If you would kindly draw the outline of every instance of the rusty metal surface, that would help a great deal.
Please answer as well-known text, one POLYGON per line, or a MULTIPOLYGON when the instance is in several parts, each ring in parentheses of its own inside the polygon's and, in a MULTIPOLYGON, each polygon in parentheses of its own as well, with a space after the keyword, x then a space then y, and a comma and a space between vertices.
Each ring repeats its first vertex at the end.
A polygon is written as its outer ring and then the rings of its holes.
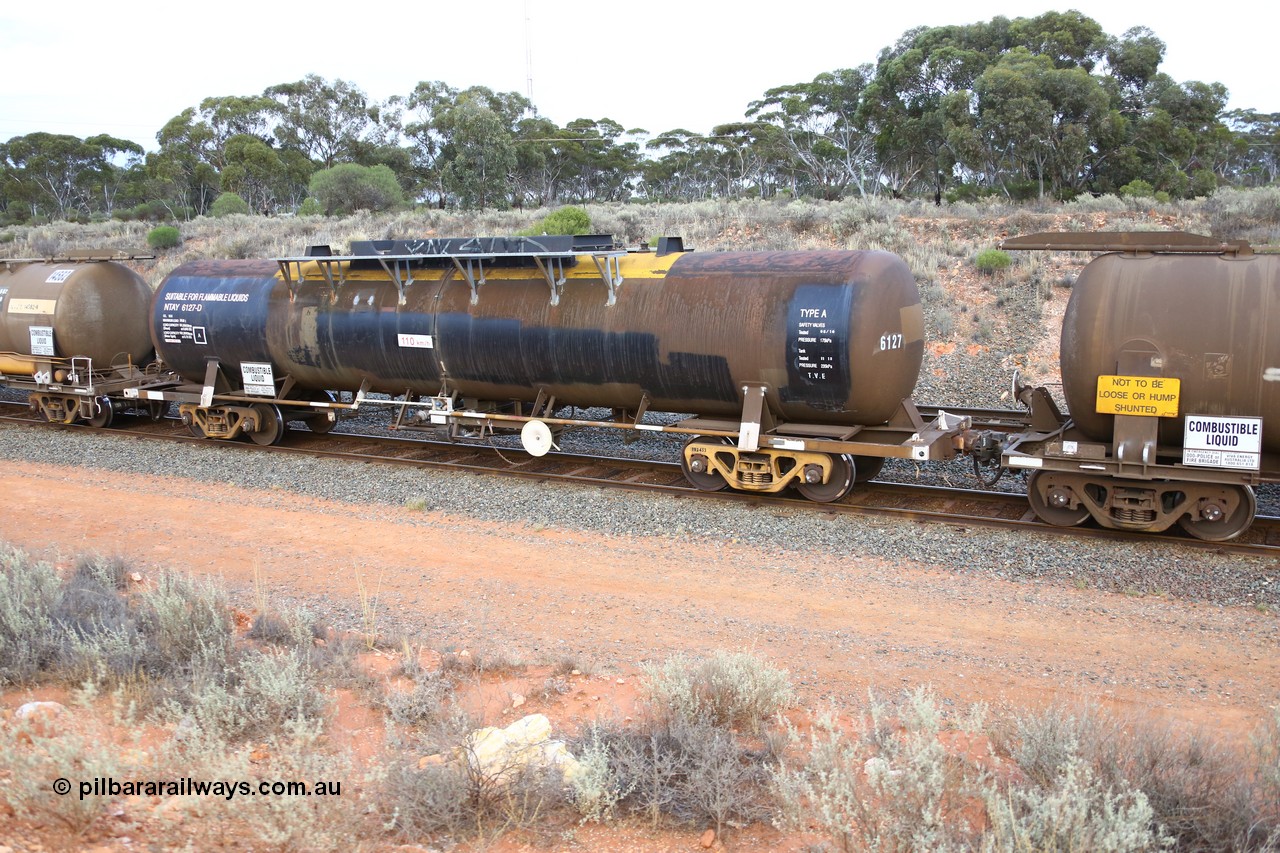
POLYGON ((688 253, 673 260, 635 254, 624 259, 624 279, 611 306, 601 280, 580 272, 568 277, 554 306, 537 270, 513 270, 489 277, 473 300, 472 288, 454 269, 421 269, 403 294, 385 277, 348 278, 336 291, 311 280, 290 292, 273 261, 208 261, 185 265, 165 279, 152 306, 158 349, 165 360, 192 381, 201 381, 206 355, 219 357, 233 374, 241 361, 268 361, 304 389, 354 389, 367 378, 375 390, 435 395, 443 383, 468 399, 533 401, 541 390, 563 404, 633 409, 647 393, 651 409, 731 416, 741 414, 741 382, 765 383, 770 410, 784 419, 820 423, 880 423, 914 387, 923 353, 923 320, 914 278, 901 258, 885 252, 688 253), (203 327, 206 344, 179 327, 203 327))
POLYGON ((0 274, 0 351, 32 356, 32 327, 52 327, 55 357, 86 356, 93 359, 96 368, 106 367, 115 361, 141 363, 147 359, 152 349, 146 312, 152 291, 140 277, 128 268, 116 263, 28 263, 0 274))
POLYGON ((1001 242, 1000 248, 1006 250, 1034 250, 1104 252, 1120 251, 1131 252, 1200 253, 1249 253, 1253 250, 1246 241, 1224 241, 1210 237, 1178 231, 1156 231, 1152 232, 1045 232, 1008 238, 1001 242))
POLYGON ((1160 419, 1158 438, 1163 446, 1180 447, 1185 414, 1264 417, 1263 450, 1280 453, 1280 354, 1280 255, 1166 255, 1138 256, 1109 253, 1090 262, 1073 287, 1062 330, 1061 361, 1064 394, 1076 424, 1086 436, 1098 441, 1111 440, 1114 416, 1096 413, 1097 376, 1123 374, 1133 353, 1145 353, 1150 375, 1181 379, 1179 417, 1160 419))

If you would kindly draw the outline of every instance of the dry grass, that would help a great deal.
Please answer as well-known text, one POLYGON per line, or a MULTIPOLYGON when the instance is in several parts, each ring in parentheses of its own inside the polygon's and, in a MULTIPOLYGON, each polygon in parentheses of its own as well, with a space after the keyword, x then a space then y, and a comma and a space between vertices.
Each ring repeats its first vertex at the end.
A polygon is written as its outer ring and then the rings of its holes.
MULTIPOLYGON (((927 688, 817 716, 801 731, 778 715, 792 703, 787 674, 747 654, 714 653, 698 660, 677 656, 648 668, 643 677, 651 701, 636 718, 592 725, 568 746, 580 769, 570 778, 554 767, 512 761, 486 766, 475 760, 470 735, 480 724, 458 692, 494 670, 422 665, 423 650, 405 641, 401 683, 358 681, 369 705, 381 709, 387 734, 381 755, 368 764, 328 741, 331 701, 326 685, 346 677, 346 657, 317 655, 311 641, 312 619, 300 612, 260 614, 251 638, 234 635, 223 590, 168 575, 144 592, 123 588, 130 566, 118 560, 84 560, 64 579, 46 565, 6 546, 0 554, 0 658, 8 679, 32 686, 80 678, 76 713, 51 730, 10 722, 0 724, 0 802, 29 830, 79 839, 101 827, 119 798, 51 794, 49 779, 136 778, 341 781, 343 798, 219 797, 170 798, 147 823, 146 840, 161 846, 178 843, 197 827, 210 843, 276 849, 346 849, 353 838, 445 845, 461 839, 489 839, 516 829, 545 844, 580 821, 712 827, 722 834, 755 821, 820 829, 837 850, 878 850, 1273 850, 1280 844, 1280 709, 1244 745, 1144 718, 1117 718, 1094 707, 1058 708, 989 721, 984 706, 951 711, 927 688), (144 650, 139 658, 116 658, 123 636, 144 650), (158 729, 167 734, 143 744, 142 734, 158 729), (138 696, 155 698, 148 718, 138 696)), ((548 683, 583 665, 565 658, 548 683)), ((553 706, 565 691, 551 687, 541 700, 553 706)))
MULTIPOLYGON (((848 199, 832 202, 801 200, 721 200, 673 204, 595 204, 587 206, 595 232, 613 234, 630 246, 663 235, 684 236, 687 245, 704 250, 785 250, 827 248, 884 249, 902 254, 920 279, 927 280, 952 259, 966 257, 993 244, 1000 236, 1047 230, 1131 230, 1175 228, 1270 243, 1280 235, 1280 220, 1273 187, 1250 191, 1222 190, 1211 199, 1158 204, 1148 199, 1084 198, 1070 203, 1013 205, 996 199, 936 206, 920 200, 848 199)), ((447 211, 419 208, 376 215, 361 211, 344 218, 231 216, 178 223, 182 244, 136 266, 154 287, 178 264, 201 258, 275 257, 300 255, 308 245, 328 244, 344 251, 351 241, 397 237, 513 234, 551 213, 549 208, 514 211, 447 211)), ((74 249, 111 247, 144 252, 150 223, 112 221, 103 223, 15 226, 2 232, 4 253, 10 257, 44 257, 74 249)))

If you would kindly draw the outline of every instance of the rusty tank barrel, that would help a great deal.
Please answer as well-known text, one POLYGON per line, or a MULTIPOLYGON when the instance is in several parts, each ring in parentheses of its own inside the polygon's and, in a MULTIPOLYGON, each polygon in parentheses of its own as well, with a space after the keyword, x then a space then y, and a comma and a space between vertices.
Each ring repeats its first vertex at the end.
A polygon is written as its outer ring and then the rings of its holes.
POLYGON ((886 252, 817 251, 714 253, 613 253, 608 263, 584 254, 565 266, 562 279, 534 263, 487 267, 481 276, 461 262, 435 265, 406 263, 412 273, 397 282, 385 272, 388 262, 318 259, 300 283, 282 276, 283 261, 200 261, 177 268, 163 281, 152 303, 153 335, 160 357, 192 382, 204 381, 206 358, 216 357, 233 386, 242 379, 243 364, 270 363, 277 381, 289 375, 303 391, 354 389, 367 380, 374 391, 433 395, 444 387, 469 399, 533 401, 541 391, 565 405, 635 409, 646 395, 650 409, 736 418, 742 411, 742 382, 765 383, 769 408, 783 420, 816 423, 871 424, 884 422, 914 388, 923 355, 923 318, 915 279, 901 258, 886 252))
POLYGON ((128 267, 114 262, 79 262, 23 262, 0 272, 0 373, 31 376, 38 359, 92 357, 96 369, 120 362, 143 363, 153 350, 147 313, 152 293, 145 281, 128 267))
MULTIPOLYGON (((1182 445, 1185 414, 1264 417, 1264 424, 1280 423, 1280 255, 1227 251, 1221 254, 1155 254, 1127 252, 1102 255, 1089 263, 1076 281, 1064 318, 1061 343, 1061 361, 1064 395, 1076 424, 1089 437, 1102 442, 1111 438, 1114 415, 1097 413, 1097 383, 1099 375, 1123 375, 1136 364, 1143 374, 1180 379, 1178 417, 1160 418, 1159 441, 1168 446, 1182 445)), ((1280 453, 1280 429, 1263 429, 1263 450, 1280 453)))

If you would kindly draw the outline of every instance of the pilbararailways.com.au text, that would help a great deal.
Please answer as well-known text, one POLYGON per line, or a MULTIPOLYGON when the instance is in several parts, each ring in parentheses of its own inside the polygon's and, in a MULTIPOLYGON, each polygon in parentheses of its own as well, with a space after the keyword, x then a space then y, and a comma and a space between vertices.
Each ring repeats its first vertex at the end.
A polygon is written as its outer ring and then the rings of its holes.
MULTIPOLYGON (((323 780, 313 782, 256 780, 252 781, 211 781, 195 780, 189 777, 171 780, 151 780, 129 779, 121 782, 112 777, 96 777, 91 780, 83 780, 78 783, 79 798, 111 796, 219 796, 229 801, 238 796, 341 796, 341 781, 323 780)), ((65 795, 71 792, 72 783, 63 777, 53 783, 54 793, 65 795)))

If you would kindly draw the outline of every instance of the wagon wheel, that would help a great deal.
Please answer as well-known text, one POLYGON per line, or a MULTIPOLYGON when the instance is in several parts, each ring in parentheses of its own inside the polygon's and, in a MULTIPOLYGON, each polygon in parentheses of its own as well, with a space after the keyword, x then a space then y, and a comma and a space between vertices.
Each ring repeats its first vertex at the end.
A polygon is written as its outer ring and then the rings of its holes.
MULTIPOLYGON (((690 483, 696 488, 702 491, 713 492, 725 489, 729 485, 722 475, 709 467, 708 460, 696 457, 691 465, 682 449, 680 460, 683 473, 690 483)), ((716 443, 716 439, 707 439, 700 436, 694 436, 685 442, 685 447, 695 443, 716 443)))
MULTIPOLYGON (((302 420, 312 432, 319 434, 328 434, 336 425, 337 421, 336 417, 330 418, 330 414, 337 414, 331 409, 326 409, 317 414, 307 417, 302 420)), ((322 391, 313 395, 312 402, 334 402, 334 396, 329 391, 322 391)))
POLYGON ((849 493, 855 481, 855 458, 846 454, 831 456, 832 468, 828 481, 824 483, 808 483, 803 481, 803 477, 796 487, 800 494, 812 501, 823 503, 839 500, 849 493))
POLYGON ((1090 517, 1089 509, 1081 502, 1074 510, 1068 506, 1069 494, 1060 487, 1051 487, 1047 498, 1041 495, 1038 481, 1044 476, 1042 472, 1035 472, 1028 480, 1028 500, 1037 517, 1046 522, 1055 526, 1065 527, 1078 526, 1090 517))
POLYGON ((90 426, 97 428, 104 428, 108 427, 112 424, 114 417, 114 405, 109 397, 104 396, 93 399, 92 404, 94 407, 94 414, 86 420, 90 426))
POLYGON ((1187 515, 1179 519, 1179 525, 1188 533, 1198 539, 1209 541, 1224 541, 1236 537, 1251 525, 1256 513, 1256 498, 1253 489, 1248 486, 1226 486, 1240 497, 1234 512, 1226 513, 1220 508, 1215 512, 1211 509, 1206 513, 1203 509, 1197 518, 1187 515))
POLYGON ((885 465, 885 458, 869 456, 854 456, 854 483, 859 484, 867 482, 879 475, 885 465))
POLYGON ((255 404, 253 408, 258 417, 258 429, 249 432, 249 436, 254 443, 261 446, 271 446, 279 444, 285 433, 285 425, 281 411, 277 406, 270 404, 255 404))
POLYGON ((328 414, 310 416, 303 421, 313 433, 322 434, 328 434, 336 425, 336 420, 330 420, 328 414))

